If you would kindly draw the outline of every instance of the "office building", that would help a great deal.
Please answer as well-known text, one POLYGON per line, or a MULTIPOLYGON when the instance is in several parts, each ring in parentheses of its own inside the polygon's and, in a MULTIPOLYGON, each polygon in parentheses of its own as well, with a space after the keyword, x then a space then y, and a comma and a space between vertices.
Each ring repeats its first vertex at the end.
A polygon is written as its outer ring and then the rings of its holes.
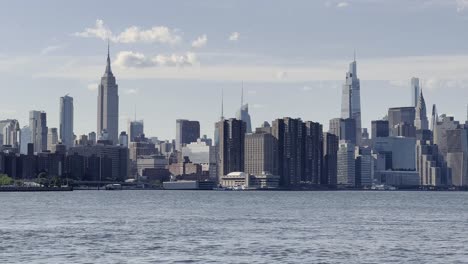
POLYGON ((48 129, 47 142, 47 150, 52 151, 52 150, 57 143, 58 145, 58 132, 57 128, 50 128, 48 129))
POLYGON ((391 136, 415 137, 416 133, 416 129, 414 125, 415 121, 416 112, 415 107, 395 107, 388 110, 389 135, 391 136))
POLYGON ((219 142, 217 146, 218 156, 218 173, 219 179, 223 176, 228 174, 232 172, 244 171, 244 158, 245 136, 246 126, 244 122, 238 119, 230 118, 232 119, 223 120, 219 121, 216 126, 218 130, 219 142))
POLYGON ((407 137, 387 137, 385 138, 375 138, 373 145, 373 153, 379 153, 385 155, 386 161, 386 168, 393 170, 416 170, 416 162, 415 158, 416 154, 415 152, 416 146, 416 139, 407 137))
POLYGON ((305 135, 304 140, 304 171, 301 180, 303 182, 311 184, 320 184, 322 168, 323 145, 323 129, 321 124, 314 122, 310 121, 306 121, 303 125, 304 125, 304 130, 305 135))
POLYGON ((74 111, 73 98, 67 95, 60 98, 60 141, 68 148, 72 147, 74 142, 74 111))
POLYGON ((119 136, 119 145, 124 147, 128 147, 129 137, 125 131, 122 131, 119 136))
POLYGON ((356 175, 355 168, 356 170, 355 157, 355 146, 352 142, 340 141, 338 150, 337 155, 337 185, 344 185, 353 187, 356 186, 356 175))
POLYGON ((443 156, 439 153, 438 146, 432 144, 428 141, 418 140, 416 146, 416 168, 419 174, 420 178, 420 186, 446 186, 451 185, 451 169, 448 168, 443 156))
POLYGON ((355 125, 355 134, 354 132, 355 140, 354 141, 358 146, 361 142, 361 115, 360 92, 360 81, 357 75, 357 64, 355 58, 354 61, 349 64, 349 70, 346 75, 346 81, 343 86, 342 95, 341 119, 354 119, 355 125))
POLYGON ((372 139, 374 139, 378 137, 388 137, 389 135, 389 124, 388 120, 373 120, 371 123, 371 133, 372 139))
POLYGON ((181 119, 177 119, 176 122, 176 137, 175 146, 177 151, 181 151, 182 147, 187 144, 194 142, 196 142, 199 137, 200 139, 200 125, 198 121, 193 121, 181 119))
POLYGON ((47 137, 48 133, 47 122, 47 116, 45 112, 37 111, 30 111, 29 120, 29 126, 31 130, 31 141, 34 145, 34 152, 41 152, 47 150, 48 145, 47 144, 47 137))
POLYGON ((372 152, 370 147, 355 147, 355 186, 363 187, 372 185, 374 176, 373 173, 373 161, 372 152))
POLYGON ((468 129, 459 128, 457 129, 446 130, 447 146, 447 153, 446 155, 447 165, 451 170, 451 176, 452 184, 456 186, 468 186, 468 129))
POLYGON ((202 168, 202 172, 208 174, 211 180, 217 181, 217 176, 216 151, 215 147, 208 145, 206 141, 199 139, 197 142, 193 142, 182 147, 182 157, 187 157, 192 163, 196 164, 200 164, 202 168))
POLYGON ((245 135, 245 160, 244 171, 249 174, 256 175, 260 175, 263 173, 267 172, 274 175, 278 175, 277 166, 277 146, 278 148, 277 139, 273 135, 266 133, 254 133, 245 135))
POLYGON ((6 120, 0 125, 4 127, 1 129, 2 135, 2 144, 0 145, 6 146, 10 146, 15 149, 19 152, 21 147, 21 131, 18 120, 6 120))
POLYGON ((133 121, 129 121, 128 124, 128 141, 130 142, 134 142, 136 137, 138 137, 144 134, 144 124, 143 120, 135 120, 133 121))
POLYGON ((415 125, 416 130, 428 130, 429 128, 427 115, 426 110, 426 105, 423 94, 422 90, 421 90, 416 107, 415 116, 414 127, 415 125))
POLYGON ((107 138, 113 144, 117 144, 119 135, 118 131, 119 125, 119 103, 118 86, 115 78, 111 70, 111 65, 110 58, 109 49, 108 47, 107 62, 106 69, 104 74, 101 79, 101 82, 98 88, 98 101, 97 134, 102 134, 106 130, 107 138))
MULTIPOLYGON (((356 121, 352 119, 349 119, 335 118, 330 120, 329 125, 329 133, 333 134, 337 136, 339 140, 343 140, 348 141, 354 144, 356 143, 356 139, 357 137, 355 133, 356 133, 356 121)), ((361 134, 358 136, 361 137, 361 134)))
POLYGON ((333 134, 329 133, 324 133, 323 140, 323 162, 321 182, 319 183, 326 185, 337 185, 337 161, 338 143, 339 141, 337 136, 333 134))

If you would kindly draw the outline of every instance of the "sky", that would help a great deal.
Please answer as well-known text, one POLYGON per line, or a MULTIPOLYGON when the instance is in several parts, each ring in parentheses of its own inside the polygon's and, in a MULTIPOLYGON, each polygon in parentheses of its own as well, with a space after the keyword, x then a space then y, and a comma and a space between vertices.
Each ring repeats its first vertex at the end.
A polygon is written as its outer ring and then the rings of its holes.
POLYGON ((253 127, 286 116, 319 122, 328 130, 328 120, 340 116, 341 87, 355 50, 357 55, 358 76, 361 80, 362 127, 370 127, 370 121, 384 117, 389 107, 407 106, 411 104, 410 78, 415 76, 420 78, 428 110, 436 103, 439 114, 452 115, 461 122, 466 121, 468 98, 468 0, 353 0, 273 1, 269 0, 133 1, 64 1, 54 0, 32 1, 0 1, 0 119, 15 118, 23 125, 27 125, 29 110, 42 110, 48 113, 48 127, 59 127, 59 98, 67 94, 74 97, 76 136, 97 130, 97 87, 105 68, 108 38, 110 42, 112 69, 119 85, 120 103, 120 131, 127 130, 127 120, 144 119, 146 136, 167 139, 175 138, 175 119, 200 120, 202 133, 212 137, 215 123, 221 116, 221 90, 224 89, 224 116, 233 118, 240 105, 241 89, 244 85, 244 101, 248 103, 253 127))

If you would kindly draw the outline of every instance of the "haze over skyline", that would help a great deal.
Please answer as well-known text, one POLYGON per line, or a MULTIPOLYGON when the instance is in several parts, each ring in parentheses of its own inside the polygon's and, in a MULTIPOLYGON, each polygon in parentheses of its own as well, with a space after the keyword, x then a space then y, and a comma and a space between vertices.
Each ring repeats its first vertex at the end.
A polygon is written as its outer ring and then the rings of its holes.
POLYGON ((213 137, 214 124, 220 117, 220 92, 224 88, 224 116, 233 118, 240 105, 241 82, 244 81, 244 101, 248 103, 253 127, 259 126, 263 121, 285 116, 297 117, 322 123, 327 128, 329 119, 340 116, 341 88, 355 48, 357 52, 358 75, 361 80, 362 126, 370 128, 370 120, 382 118, 390 107, 411 105, 410 77, 415 76, 421 78, 427 105, 437 104, 439 114, 449 114, 461 121, 465 121, 468 92, 468 49, 467 45, 468 1, 391 1, 370 0, 330 1, 313 1, 280 2, 271 7, 268 1, 204 1, 200 3, 173 1, 169 3, 139 0, 136 5, 129 8, 124 1, 65 3, 58 1, 45 1, 37 4, 19 0, 0 10, 0 34, 4 37, 0 46, 0 85, 3 99, 0 108, 0 119, 17 118, 21 126, 28 125, 28 110, 43 110, 48 113, 48 127, 58 127, 60 97, 68 93, 75 98, 75 135, 96 131, 97 87, 106 65, 107 48, 106 39, 111 39, 111 56, 113 71, 120 89, 120 131, 127 129, 127 120, 134 117, 135 104, 137 109, 137 118, 145 120, 145 134, 163 139, 175 138, 175 120, 181 118, 201 121, 201 133, 213 137), (112 4, 112 13, 107 9, 112 4))

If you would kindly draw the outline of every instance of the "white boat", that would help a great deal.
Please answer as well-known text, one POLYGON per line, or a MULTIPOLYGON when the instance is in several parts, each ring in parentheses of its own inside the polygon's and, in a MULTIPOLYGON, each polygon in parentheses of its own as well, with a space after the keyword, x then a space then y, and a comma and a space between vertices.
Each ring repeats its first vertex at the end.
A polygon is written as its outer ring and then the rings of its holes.
POLYGON ((108 184, 105 186, 105 190, 122 190, 122 185, 120 184, 108 184))

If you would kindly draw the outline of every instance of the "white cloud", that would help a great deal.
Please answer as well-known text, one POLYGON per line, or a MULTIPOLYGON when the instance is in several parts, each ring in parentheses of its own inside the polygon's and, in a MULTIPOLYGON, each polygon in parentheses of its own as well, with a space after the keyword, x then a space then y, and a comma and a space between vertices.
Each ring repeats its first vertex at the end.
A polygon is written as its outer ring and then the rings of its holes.
POLYGON ((93 28, 85 28, 85 30, 81 32, 77 32, 73 34, 74 36, 88 38, 97 38, 105 40, 111 38, 112 36, 112 32, 104 25, 104 21, 100 19, 97 19, 93 28))
POLYGON ((188 52, 184 54, 161 55, 157 55, 153 57, 149 57, 141 53, 130 51, 123 51, 118 53, 114 64, 122 68, 146 68, 151 67, 162 66, 173 67, 194 66, 199 64, 196 54, 191 52, 188 52))
POLYGON ((240 38, 240 33, 238 32, 234 32, 230 34, 229 39, 231 41, 238 41, 240 38))
POLYGON ((460 12, 464 12, 467 8, 468 10, 468 0, 456 0, 457 12, 462 13, 460 12))
POLYGON ((134 94, 138 94, 139 90, 138 92, 138 89, 125 89, 124 92, 125 94, 130 95, 134 94))
POLYGON ((349 3, 347 2, 340 2, 335 6, 338 8, 344 8, 349 6, 349 3))
POLYGON ((286 78, 288 74, 287 73, 286 71, 279 71, 276 73, 276 77, 278 80, 282 80, 286 78))
POLYGON ((77 32, 73 34, 74 36, 88 38, 96 38, 104 40, 110 39, 108 40, 119 43, 136 43, 140 42, 151 43, 176 44, 180 42, 182 38, 178 33, 178 30, 173 29, 163 26, 155 26, 149 29, 141 29, 136 26, 132 26, 127 28, 123 31, 117 34, 112 33, 112 31, 105 25, 103 20, 97 19, 94 28, 85 28, 85 30, 81 32, 77 32))
POLYGON ((43 55, 47 55, 55 51, 61 49, 59 48, 63 48, 61 46, 57 45, 50 45, 52 46, 48 46, 41 50, 40 54, 43 55))
POLYGON ((208 39, 207 40, 207 36, 205 33, 204 35, 200 36, 195 40, 192 43, 192 47, 196 48, 200 48, 206 46, 208 39))
POLYGON ((87 85, 87 89, 90 91, 97 91, 98 89, 99 84, 95 83, 91 83, 87 85))

